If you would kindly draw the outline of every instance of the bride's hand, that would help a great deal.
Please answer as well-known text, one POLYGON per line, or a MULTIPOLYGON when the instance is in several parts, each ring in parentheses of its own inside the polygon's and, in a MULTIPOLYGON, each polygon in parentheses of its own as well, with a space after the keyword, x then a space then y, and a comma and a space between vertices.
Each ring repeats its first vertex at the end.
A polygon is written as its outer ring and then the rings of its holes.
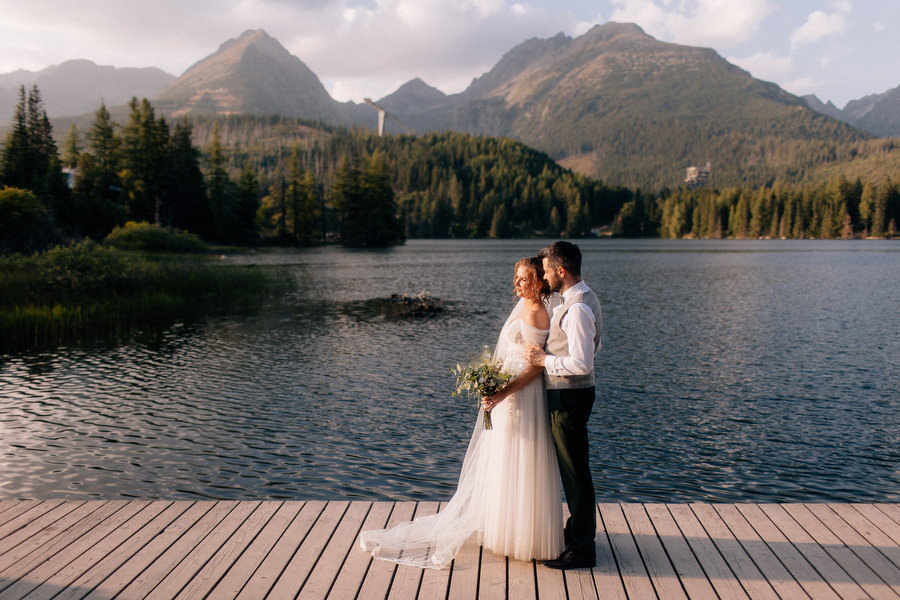
POLYGON ((543 367, 545 363, 546 352, 541 348, 532 344, 527 344, 525 355, 526 360, 532 365, 536 366, 543 367))
POLYGON ((484 410, 489 411, 493 409, 494 407, 505 399, 505 395, 501 392, 488 396, 482 397, 482 406, 484 410))

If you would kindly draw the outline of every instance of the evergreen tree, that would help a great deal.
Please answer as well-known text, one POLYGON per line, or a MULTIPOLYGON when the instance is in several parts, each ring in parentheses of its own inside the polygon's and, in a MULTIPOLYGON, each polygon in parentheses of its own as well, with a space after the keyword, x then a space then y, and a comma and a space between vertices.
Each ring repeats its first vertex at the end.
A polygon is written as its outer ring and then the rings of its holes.
POLYGON ((176 123, 167 147, 165 166, 163 173, 163 183, 160 187, 161 206, 160 219, 162 225, 187 230, 210 240, 214 234, 213 221, 206 195, 203 175, 200 165, 200 152, 192 143, 192 126, 185 118, 176 123))
POLYGON ((241 228, 234 210, 233 199, 233 186, 226 167, 225 149, 220 140, 218 125, 216 125, 213 132, 213 138, 208 151, 208 169, 207 180, 208 200, 215 222, 214 239, 224 242, 231 242, 239 240, 241 236, 241 228))
POLYGON ((39 89, 35 85, 26 96, 25 87, 20 86, 19 99, 15 108, 11 127, 6 139, 0 159, 0 183, 12 187, 30 190, 39 197, 53 199, 54 203, 63 200, 68 193, 62 176, 56 143, 53 138, 51 124, 44 109, 39 89))
POLYGON ((160 188, 164 179, 163 175, 168 151, 168 127, 164 119, 156 120, 154 109, 147 99, 139 101, 134 97, 129 104, 130 110, 129 120, 121 131, 119 148, 120 154, 120 165, 119 177, 126 201, 126 212, 129 220, 153 222, 159 224, 162 200, 160 188))
POLYGON ((243 242, 255 242, 257 238, 256 229, 256 216, 260 206, 260 200, 259 183, 255 172, 250 163, 246 163, 239 179, 236 190, 235 214, 240 227, 243 242))
POLYGON ((72 169, 76 168, 79 160, 82 149, 80 132, 76 124, 72 122, 63 140, 63 144, 61 161, 64 168, 72 169))
POLYGON ((127 218, 119 175, 119 141, 115 134, 114 124, 104 103, 100 107, 96 112, 91 126, 86 135, 86 145, 79 158, 73 195, 73 213, 71 221, 78 231, 95 239, 102 239, 117 225, 123 224, 127 218))
POLYGON ((0 161, 0 183, 6 186, 27 189, 31 187, 30 156, 30 146, 28 132, 26 112, 27 100, 24 86, 20 86, 19 99, 15 108, 11 127, 7 135, 0 161))

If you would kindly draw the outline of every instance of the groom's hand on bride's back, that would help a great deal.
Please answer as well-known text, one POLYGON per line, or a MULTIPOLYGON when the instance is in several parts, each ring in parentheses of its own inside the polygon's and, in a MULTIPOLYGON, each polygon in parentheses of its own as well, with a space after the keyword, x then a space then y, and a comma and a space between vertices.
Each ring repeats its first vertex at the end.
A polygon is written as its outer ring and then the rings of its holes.
POLYGON ((546 354, 543 349, 531 344, 527 344, 525 355, 526 359, 530 364, 541 367, 544 367, 546 354))

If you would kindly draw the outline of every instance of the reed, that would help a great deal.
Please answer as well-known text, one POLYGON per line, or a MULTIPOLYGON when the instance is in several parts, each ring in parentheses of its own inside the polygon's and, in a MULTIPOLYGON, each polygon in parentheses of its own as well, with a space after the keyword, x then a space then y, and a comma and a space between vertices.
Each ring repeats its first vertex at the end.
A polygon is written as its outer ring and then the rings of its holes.
POLYGON ((204 257, 176 255, 156 256, 118 250, 86 242, 76 245, 56 248, 34 255, 0 257, 0 351, 17 351, 94 338, 116 338, 138 326, 171 323, 174 319, 194 318, 216 314, 245 313, 257 310, 265 300, 290 288, 292 281, 281 273, 257 267, 241 267, 216 264, 204 257))

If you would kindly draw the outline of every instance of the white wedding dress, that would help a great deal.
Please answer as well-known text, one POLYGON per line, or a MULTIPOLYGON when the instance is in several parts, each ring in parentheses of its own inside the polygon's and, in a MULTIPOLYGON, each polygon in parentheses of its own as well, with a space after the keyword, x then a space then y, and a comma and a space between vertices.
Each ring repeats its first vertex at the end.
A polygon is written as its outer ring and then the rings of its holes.
MULTIPOLYGON (((520 560, 546 560, 558 557, 564 549, 560 479, 556 455, 550 431, 543 377, 538 376, 523 389, 507 398, 491 411, 493 430, 483 430, 483 411, 480 411, 464 460, 455 494, 439 513, 400 524, 390 529, 363 531, 360 535, 361 547, 378 558, 421 567, 448 568, 462 545, 475 533, 484 549, 520 560)), ((543 347, 549 331, 534 328, 520 319, 525 302, 521 299, 508 318, 498 339, 495 357, 503 362, 505 372, 517 374, 527 365, 524 358, 525 342, 543 347)))

